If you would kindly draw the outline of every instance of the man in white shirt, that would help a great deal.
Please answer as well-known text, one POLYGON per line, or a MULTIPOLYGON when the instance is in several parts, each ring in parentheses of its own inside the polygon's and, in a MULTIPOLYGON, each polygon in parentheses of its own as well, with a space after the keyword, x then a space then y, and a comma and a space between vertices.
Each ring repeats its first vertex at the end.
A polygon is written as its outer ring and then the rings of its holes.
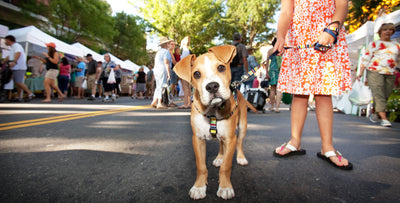
POLYGON ((17 87, 17 96, 16 100, 18 101, 22 101, 22 91, 23 91, 27 92, 28 96, 28 100, 30 100, 35 96, 28 88, 24 83, 24 79, 27 68, 26 59, 25 53, 21 45, 17 43, 15 37, 11 35, 9 35, 5 37, 5 43, 6 45, 11 47, 9 56, 6 57, 4 61, 9 63, 9 66, 13 73, 13 80, 15 84, 17 87))

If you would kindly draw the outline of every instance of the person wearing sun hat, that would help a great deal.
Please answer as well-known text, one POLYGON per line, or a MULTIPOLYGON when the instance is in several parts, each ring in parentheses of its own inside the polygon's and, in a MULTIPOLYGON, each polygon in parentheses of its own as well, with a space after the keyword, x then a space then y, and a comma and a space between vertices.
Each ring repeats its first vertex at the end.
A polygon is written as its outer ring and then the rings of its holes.
POLYGON ((46 46, 48 51, 47 53, 43 52, 44 58, 39 57, 37 56, 33 56, 33 57, 38 59, 45 63, 47 71, 45 77, 43 84, 44 83, 46 98, 45 100, 42 100, 42 102, 47 103, 51 102, 51 89, 52 87, 56 91, 58 95, 59 101, 62 101, 65 96, 64 95, 56 84, 55 82, 59 73, 58 62, 59 64, 60 57, 57 51, 56 50, 56 45, 53 41, 49 43, 45 43, 46 46))
POLYGON ((161 48, 157 53, 155 57, 154 70, 153 69, 154 75, 154 77, 156 81, 156 87, 154 93, 152 104, 150 105, 154 107, 160 109, 167 108, 161 103, 162 93, 162 89, 163 85, 167 84, 167 82, 170 77, 170 64, 168 58, 169 50, 168 52, 169 44, 169 43, 173 41, 174 40, 171 40, 166 37, 161 37, 159 45, 161 48))

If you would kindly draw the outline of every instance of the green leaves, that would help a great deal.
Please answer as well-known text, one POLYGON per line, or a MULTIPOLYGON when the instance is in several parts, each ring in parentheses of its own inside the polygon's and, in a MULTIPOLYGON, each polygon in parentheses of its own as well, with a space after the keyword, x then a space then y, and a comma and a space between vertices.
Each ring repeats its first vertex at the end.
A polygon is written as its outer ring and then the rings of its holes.
POLYGON ((220 44, 230 43, 234 32, 238 32, 242 33, 244 43, 250 44, 255 40, 263 41, 272 34, 274 28, 268 27, 269 23, 274 23, 273 16, 279 5, 279 0, 200 0, 143 0, 145 6, 141 11, 146 19, 163 35, 167 36, 179 43, 187 35, 191 37, 192 51, 196 53, 206 52, 209 47, 220 44))

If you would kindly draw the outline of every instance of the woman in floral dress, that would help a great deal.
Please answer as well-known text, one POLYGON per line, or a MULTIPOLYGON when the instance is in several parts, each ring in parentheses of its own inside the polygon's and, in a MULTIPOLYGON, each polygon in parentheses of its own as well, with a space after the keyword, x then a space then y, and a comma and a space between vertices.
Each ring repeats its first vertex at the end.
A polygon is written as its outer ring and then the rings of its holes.
POLYGON ((307 152, 301 148, 301 140, 302 132, 307 115, 308 99, 310 94, 315 95, 316 107, 316 112, 322 143, 321 152, 316 153, 318 157, 341 169, 349 170, 352 169, 352 164, 334 149, 332 141, 333 127, 333 111, 331 95, 339 95, 344 91, 351 89, 350 65, 345 37, 345 31, 343 24, 347 16, 348 10, 348 1, 344 0, 281 0, 281 12, 278 25, 277 37, 277 41, 274 47, 274 51, 278 51, 280 56, 284 53, 278 84, 278 90, 294 95, 291 108, 291 138, 289 142, 275 149, 273 154, 278 157, 284 157, 294 155, 302 155, 307 152), (314 49, 314 45, 317 41, 319 46, 319 50, 314 49), (285 51, 285 47, 294 47, 285 51))

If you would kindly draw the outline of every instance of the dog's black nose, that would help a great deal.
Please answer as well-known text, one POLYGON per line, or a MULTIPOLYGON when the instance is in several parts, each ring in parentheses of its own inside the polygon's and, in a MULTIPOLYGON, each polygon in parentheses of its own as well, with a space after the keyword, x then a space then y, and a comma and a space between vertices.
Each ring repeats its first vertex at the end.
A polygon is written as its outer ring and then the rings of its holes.
POLYGON ((206 90, 211 93, 215 93, 217 92, 219 88, 219 84, 216 82, 212 82, 206 85, 206 90))

